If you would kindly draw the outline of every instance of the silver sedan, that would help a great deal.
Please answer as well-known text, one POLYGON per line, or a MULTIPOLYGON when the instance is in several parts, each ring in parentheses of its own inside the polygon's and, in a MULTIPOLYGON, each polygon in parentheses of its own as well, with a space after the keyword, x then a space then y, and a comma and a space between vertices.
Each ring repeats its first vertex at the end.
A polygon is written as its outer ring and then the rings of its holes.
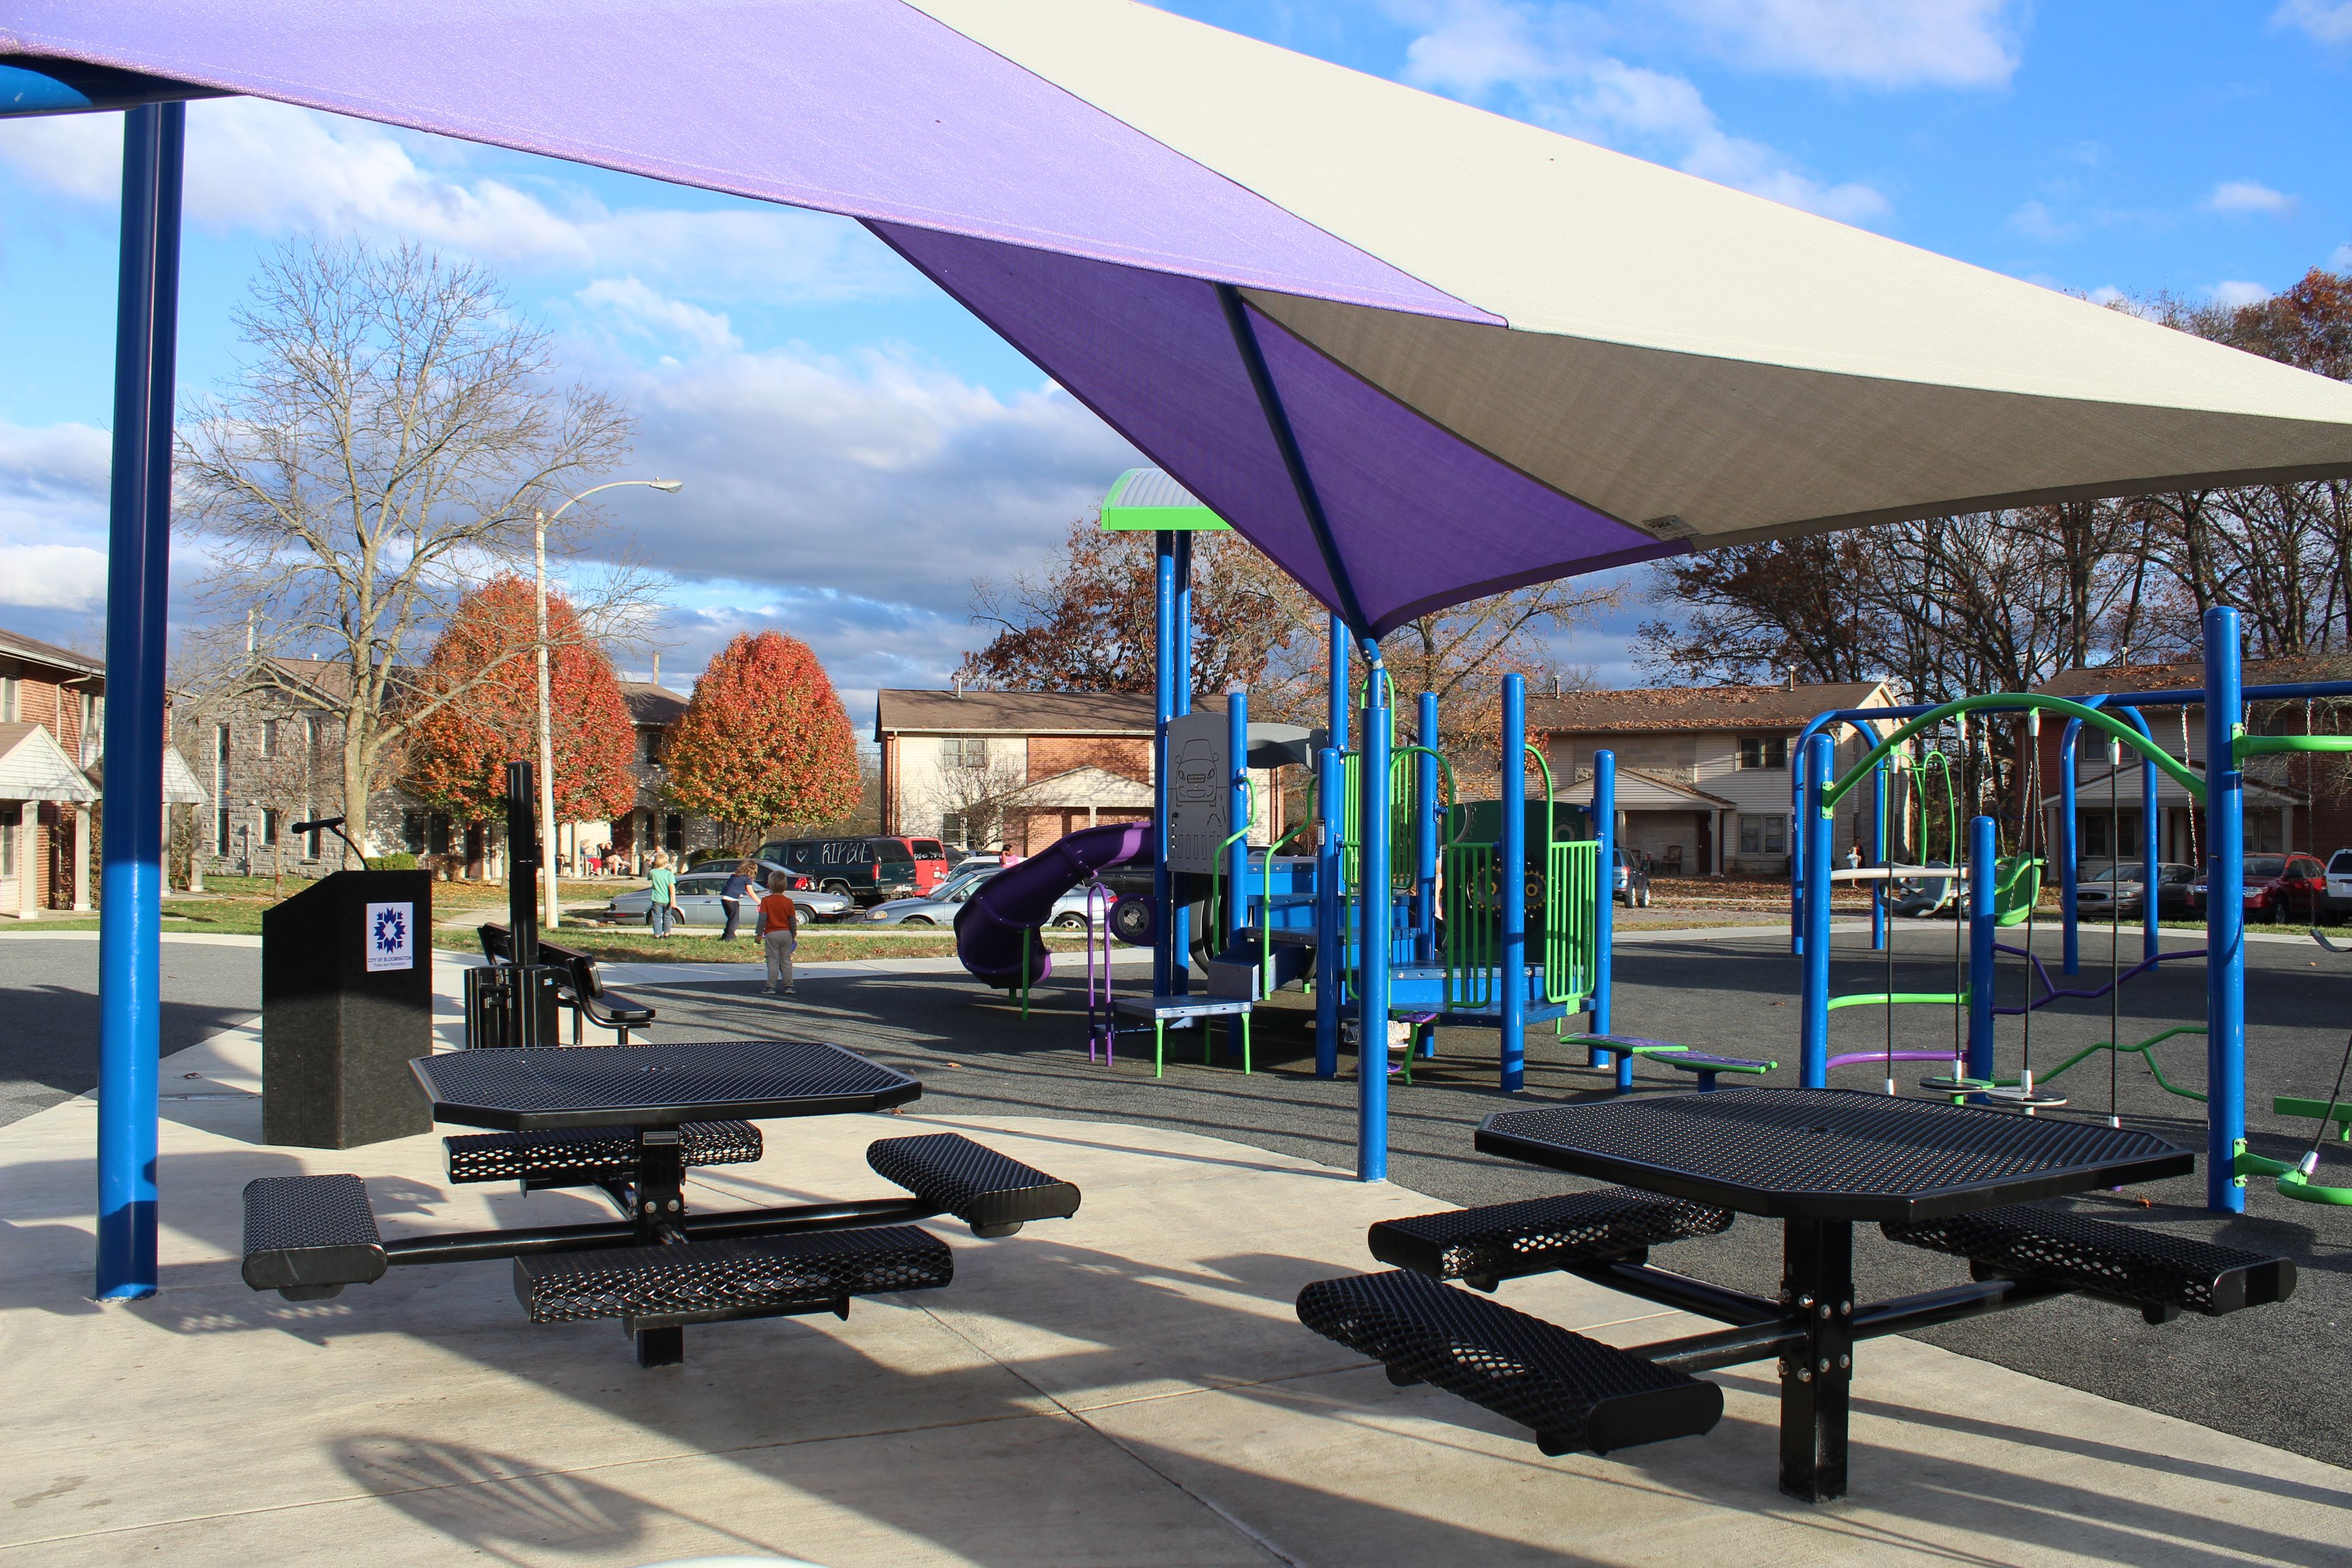
MULTIPOLYGON (((929 895, 887 901, 867 910, 863 918, 866 922, 913 926, 951 926, 961 904, 998 869, 992 867, 969 877, 952 877, 929 895)), ((1056 901, 1048 923, 1057 928, 1080 929, 1088 923, 1087 889, 1082 887, 1063 894, 1056 901)), ((1106 915, 1109 900, 1097 893, 1091 918, 1098 923, 1106 915)))
MULTIPOLYGON (((674 919, 683 926, 723 926, 725 918, 720 894, 734 868, 731 863, 719 870, 708 869, 707 865, 677 876, 673 891, 674 919)), ((837 921, 855 912, 855 901, 845 894, 813 889, 790 889, 801 924, 837 921)), ((649 924, 650 889, 637 889, 614 897, 601 915, 607 923, 649 924)), ((756 926, 756 894, 745 900, 740 927, 747 931, 756 926)), ((754 863, 762 887, 770 874, 782 872, 790 879, 793 875, 784 868, 763 861, 754 863)))

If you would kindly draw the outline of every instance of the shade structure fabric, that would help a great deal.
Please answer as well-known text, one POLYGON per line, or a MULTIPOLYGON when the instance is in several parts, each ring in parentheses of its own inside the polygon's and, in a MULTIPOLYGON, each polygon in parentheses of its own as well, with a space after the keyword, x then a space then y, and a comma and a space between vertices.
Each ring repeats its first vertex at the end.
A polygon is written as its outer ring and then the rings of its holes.
POLYGON ((2011 504, 2352 473, 2352 388, 1515 121, 1119 0, 346 0, 331 7, 278 0, 0 0, 0 52, 108 66, 858 217, 1365 633, 1499 588, 1733 542, 2011 504))

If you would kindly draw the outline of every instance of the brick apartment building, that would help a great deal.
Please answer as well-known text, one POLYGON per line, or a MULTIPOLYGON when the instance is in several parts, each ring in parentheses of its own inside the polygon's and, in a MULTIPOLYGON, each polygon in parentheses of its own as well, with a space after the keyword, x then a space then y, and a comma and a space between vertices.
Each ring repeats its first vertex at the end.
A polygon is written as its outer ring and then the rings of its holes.
POLYGON ((30 919, 46 910, 89 909, 89 872, 94 849, 90 805, 99 795, 87 770, 97 763, 103 724, 104 673, 100 661, 20 634, 0 630, 0 914, 30 919))

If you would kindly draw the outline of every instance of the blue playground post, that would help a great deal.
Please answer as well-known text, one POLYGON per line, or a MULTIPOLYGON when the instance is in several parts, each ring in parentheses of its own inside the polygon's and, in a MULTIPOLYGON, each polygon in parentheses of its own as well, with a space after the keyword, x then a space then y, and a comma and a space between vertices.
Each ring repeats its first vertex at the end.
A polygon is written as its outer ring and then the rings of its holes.
POLYGON ((1800 1080, 1804 1088, 1827 1088, 1832 836, 1827 830, 1823 795, 1833 779, 1833 742, 1828 734, 1817 732, 1808 739, 1803 752, 1804 794, 1798 816, 1804 828, 1797 841, 1804 847, 1801 903, 1800 1080))
POLYGON ((1969 946, 1968 982, 1967 1077, 1990 1081, 1994 1075, 1995 939, 1995 884, 1997 874, 1996 824, 1990 816, 1979 816, 1970 818, 1968 841, 1968 910, 1969 946))
MULTIPOLYGON (((2159 919, 2158 874, 2160 848, 2158 816, 2158 772, 2153 758, 2144 752, 2140 755, 2142 795, 2143 925, 2143 959, 2154 960, 2159 952, 2159 919)), ((2125 707, 2120 710, 2146 737, 2153 738, 2149 726, 2136 707, 2125 707)))
MULTIPOLYGON (((1884 759, 1874 769, 1873 809, 1874 865, 1883 869, 1890 864, 1887 812, 1887 760, 1884 759)), ((1889 939, 1888 917, 1891 901, 1892 880, 1881 880, 1877 896, 1872 902, 1872 949, 1884 952, 1889 939)))
MULTIPOLYGON (((2083 721, 2070 719, 2063 732, 2059 752, 2061 805, 2057 844, 2062 931, 2062 973, 2071 975, 2080 973, 2077 880, 2079 862, 2077 812, 2077 743, 2083 721)), ((2096 696, 2086 700, 2087 706, 2098 706, 2105 699, 2096 696)), ((2111 847, 2111 852, 2119 861, 2119 847, 2111 847)))
MULTIPOLYGON (((1183 716, 1193 710, 1191 660, 1192 633, 1191 574, 1193 540, 1191 531, 1174 532, 1172 552, 1174 602, 1171 684, 1171 716, 1183 716)), ((1167 994, 1189 994, 1192 945, 1190 907, 1163 907, 1170 937, 1171 967, 1167 994)))
POLYGON ((1525 683, 1523 676, 1514 673, 1505 676, 1502 693, 1502 726, 1498 803, 1502 820, 1497 870, 1500 900, 1497 988, 1500 1010, 1500 1088, 1507 1094, 1523 1090, 1527 993, 1525 683))
MULTIPOLYGON (((1588 1014, 1591 1033, 1604 1036, 1612 1032, 1613 958, 1615 769, 1614 752, 1603 749, 1594 752, 1591 803, 1597 846, 1597 896, 1594 915, 1595 942, 1594 988, 1588 1014)), ((1633 1058, 1592 1047, 1589 1051, 1589 1065, 1601 1069, 1615 1066, 1619 1089, 1630 1088, 1633 1058)))
POLYGON ((1321 826, 1316 851, 1316 1076, 1326 1079, 1337 1077, 1343 960, 1342 899, 1339 884, 1342 862, 1339 834, 1344 816, 1344 779, 1341 750, 1328 746, 1318 753, 1318 799, 1321 826))
MULTIPOLYGON (((1221 952, 1251 925, 1247 913, 1249 847, 1247 832, 1252 806, 1248 778, 1248 697, 1245 689, 1232 689, 1227 694, 1227 742, 1231 763, 1228 785, 1228 832, 1242 834, 1227 849, 1225 871, 1229 891, 1225 902, 1225 929, 1215 936, 1221 952)), ((1271 870, 1269 866, 1267 879, 1270 892, 1271 870)))
POLYGON ((1415 754, 1415 962, 1423 964, 1435 963, 1435 940, 1438 911, 1436 893, 1439 847, 1438 786, 1439 711, 1436 693, 1423 691, 1418 698, 1418 742, 1424 749, 1415 754))
POLYGON ((1806 869, 1810 862, 1806 802, 1807 772, 1804 763, 1816 726, 1809 723, 1791 749, 1788 759, 1791 775, 1792 805, 1790 831, 1790 861, 1791 883, 1790 941, 1791 953, 1802 954, 1804 945, 1806 869))
POLYGON ((184 105, 173 102, 132 107, 125 115, 110 528, 101 937, 96 1295, 100 1300, 140 1299, 155 1293, 158 1275, 158 1087, 164 663, 184 105))
POLYGON ((1360 766, 1360 837, 1359 908, 1359 1178, 1366 1182, 1385 1181, 1387 1161, 1388 1025, 1392 897, 1388 826, 1391 747, 1386 672, 1380 661, 1377 643, 1367 637, 1363 647, 1369 666, 1360 766))
POLYGON ((2242 775, 2235 751, 2242 707, 2239 612, 2224 605, 2207 609, 2203 618, 2206 766, 2208 1012, 2208 1151, 2206 1170, 2209 1210, 2236 1213, 2245 1209, 2244 1187, 2234 1173, 2236 1144, 2244 1137, 2244 969, 2242 888, 2242 775))
POLYGON ((1153 952, 1152 993, 1156 995, 1171 994, 1172 975, 1173 886, 1169 865, 1171 809, 1167 725, 1175 713, 1176 606, 1175 532, 1162 530, 1155 532, 1155 574, 1154 908, 1158 917, 1153 952))
MULTIPOLYGON (((2082 721, 2070 719, 2063 733, 2061 744, 2062 799, 2061 848, 2062 909, 2064 973, 2079 973, 2075 823, 2078 802, 2077 753, 2082 721)), ((2158 766, 2146 751, 2137 754, 2141 773, 2141 846, 2143 900, 2143 959, 2153 959, 2158 952, 2156 868, 2158 862, 2158 766)), ((2137 707, 2121 704, 2114 711, 2132 724, 2143 737, 2152 741, 2152 731, 2137 707)), ((2084 706, 2102 709, 2112 700, 2106 693, 2083 699, 2084 706)), ((2120 863, 2120 843, 2113 847, 2114 858, 2120 863)), ((2119 757, 2111 757, 2110 767, 2119 765, 2119 757)), ((2109 742, 2111 752, 2117 743, 2109 742)))

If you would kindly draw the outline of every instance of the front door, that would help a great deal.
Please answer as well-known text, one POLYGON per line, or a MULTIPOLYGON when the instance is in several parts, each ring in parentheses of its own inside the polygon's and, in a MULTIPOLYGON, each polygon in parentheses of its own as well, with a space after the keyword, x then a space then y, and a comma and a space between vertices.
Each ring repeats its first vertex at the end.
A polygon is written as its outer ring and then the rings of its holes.
POLYGON ((1696 822, 1696 865, 1690 868, 1692 874, 1703 876, 1711 874, 1713 867, 1713 854, 1712 837, 1713 813, 1698 812, 1694 814, 1696 822))

